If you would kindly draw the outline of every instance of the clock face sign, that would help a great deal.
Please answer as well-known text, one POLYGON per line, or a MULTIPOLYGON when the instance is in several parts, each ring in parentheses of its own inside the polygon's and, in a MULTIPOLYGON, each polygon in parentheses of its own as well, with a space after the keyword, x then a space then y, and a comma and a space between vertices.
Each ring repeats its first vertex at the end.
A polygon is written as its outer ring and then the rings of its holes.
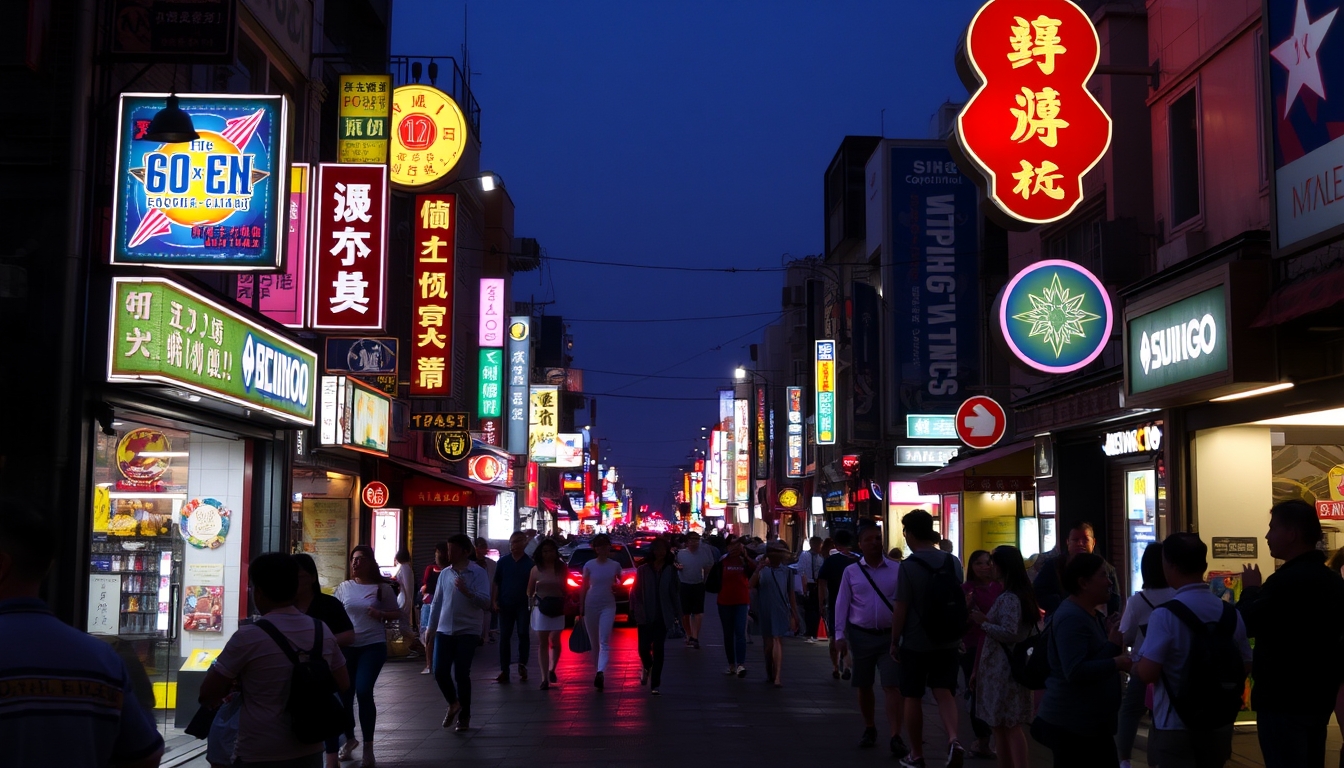
POLYGON ((466 146, 468 129, 462 110, 450 96, 430 86, 412 84, 394 89, 392 107, 391 156, 389 160, 390 180, 396 187, 407 189, 419 189, 438 184, 455 168, 466 146))
POLYGON ((1033 264, 1016 274, 1005 289, 999 311, 999 326, 1005 340, 1015 357, 1028 366, 1045 373, 1060 374, 1072 372, 1089 364, 1101 354, 1110 337, 1113 324, 1113 307, 1107 291, 1096 276, 1077 264, 1062 260, 1048 260, 1033 264))

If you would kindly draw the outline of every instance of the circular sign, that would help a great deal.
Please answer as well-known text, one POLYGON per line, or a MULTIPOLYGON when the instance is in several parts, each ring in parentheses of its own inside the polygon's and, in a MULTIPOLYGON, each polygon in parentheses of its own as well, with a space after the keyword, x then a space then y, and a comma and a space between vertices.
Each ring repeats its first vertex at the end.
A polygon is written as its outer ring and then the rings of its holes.
POLYGON ((472 445, 472 440, 469 432, 465 430, 452 430, 434 433, 434 442, 437 454, 445 461, 457 462, 466 458, 470 452, 472 445))
POLYGON ((968 446, 975 449, 989 448, 1001 440, 1006 430, 1006 415, 1002 406, 991 398, 983 396, 973 396, 962 403, 955 416, 955 423, 959 439, 968 446))
POLYGON ((383 483, 376 481, 372 481, 365 485, 362 492, 362 497, 365 504, 371 508, 382 508, 386 506, 390 498, 390 493, 388 487, 383 483))
POLYGON ((465 117, 458 105, 450 96, 431 86, 412 84, 395 88, 392 99, 391 155, 389 165, 390 180, 394 185, 405 188, 423 188, 437 183, 456 167, 466 145, 468 133, 465 117))
POLYGON ((1060 374, 1072 372, 1089 364, 1100 355, 1110 336, 1113 323, 1113 309, 1108 293, 1097 277, 1079 265, 1065 260, 1046 260, 1031 265, 1014 276, 1005 289, 999 309, 1000 329, 1013 354, 1031 368, 1048 373, 1060 374))
POLYGON ((777 499, 780 506, 786 508, 797 508, 800 499, 798 491, 792 488, 784 488, 777 494, 777 499))
POLYGON ((474 481, 489 484, 500 480, 504 473, 503 464, 499 459, 492 455, 485 454, 472 457, 468 463, 468 478, 474 481))
POLYGON ((118 443, 116 453, 118 469, 128 480, 139 482, 151 482, 157 480, 168 470, 171 460, 166 454, 172 452, 169 438, 162 432, 146 428, 137 428, 126 433, 118 443))
POLYGON ((232 513, 215 498, 199 498, 188 501, 182 508, 179 514, 179 527, 185 541, 192 546, 201 549, 214 549, 221 546, 228 535, 232 513))
POLYGON ((527 339, 529 334, 529 323, 520 321, 514 322, 509 326, 509 333, 512 340, 521 342, 527 339))

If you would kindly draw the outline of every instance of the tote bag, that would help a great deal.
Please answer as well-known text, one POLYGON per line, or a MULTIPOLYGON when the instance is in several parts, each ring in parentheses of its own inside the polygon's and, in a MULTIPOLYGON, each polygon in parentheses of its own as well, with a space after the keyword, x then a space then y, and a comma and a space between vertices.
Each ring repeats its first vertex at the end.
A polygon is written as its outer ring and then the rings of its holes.
POLYGON ((575 623, 569 639, 569 650, 574 653, 585 653, 592 650, 592 645, 584 622, 580 621, 575 623))

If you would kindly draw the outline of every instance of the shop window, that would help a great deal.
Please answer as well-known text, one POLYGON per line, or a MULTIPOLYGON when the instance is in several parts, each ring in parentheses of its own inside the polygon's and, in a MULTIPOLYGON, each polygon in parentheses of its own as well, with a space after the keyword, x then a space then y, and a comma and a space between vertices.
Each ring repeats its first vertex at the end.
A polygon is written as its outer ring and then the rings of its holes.
POLYGON ((312 556, 318 569, 320 588, 330 594, 347 575, 347 558, 352 539, 352 500, 357 479, 350 475, 318 469, 296 468, 294 475, 294 501, 292 507, 292 550, 312 556))
POLYGON ((1199 215, 1201 210, 1200 197, 1201 178, 1200 169, 1197 89, 1192 88, 1170 104, 1168 112, 1170 181, 1172 222, 1173 227, 1177 227, 1199 215))

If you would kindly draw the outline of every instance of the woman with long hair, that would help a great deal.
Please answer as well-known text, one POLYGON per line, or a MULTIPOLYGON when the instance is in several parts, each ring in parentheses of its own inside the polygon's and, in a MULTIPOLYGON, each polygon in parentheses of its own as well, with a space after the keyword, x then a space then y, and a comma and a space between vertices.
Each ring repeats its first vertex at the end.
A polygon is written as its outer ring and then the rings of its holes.
POLYGON ((999 546, 989 557, 989 573, 1001 583, 1001 591, 988 612, 973 605, 970 616, 972 621, 982 632, 982 644, 974 677, 976 718, 992 729, 998 748, 997 759, 999 768, 1027 768, 1027 741, 1024 726, 1032 719, 1033 693, 1013 679, 1008 653, 1011 646, 1025 639, 1040 622, 1040 610, 1020 552, 1015 546, 999 546))
POLYGON ((349 760, 360 743, 355 737, 353 725, 356 699, 359 704, 359 721, 363 737, 363 767, 374 767, 373 740, 377 712, 373 694, 374 686, 387 657, 386 621, 399 619, 401 615, 394 590, 383 580, 371 546, 360 545, 352 549, 350 559, 351 578, 336 587, 334 595, 342 604, 354 628, 355 636, 353 643, 343 648, 352 684, 343 694, 347 720, 347 741, 340 753, 341 760, 349 760))
POLYGON ((548 538, 541 541, 533 553, 534 567, 529 576, 527 592, 531 608, 531 628, 537 632, 539 661, 543 673, 540 688, 545 691, 558 682, 556 670, 561 656, 561 637, 565 624, 565 586, 568 573, 555 541, 548 538))
POLYGON ((647 682, 653 695, 659 694, 662 677, 665 643, 668 631, 681 613, 680 594, 680 581, 672 561, 670 545, 664 538, 658 538, 651 542, 648 556, 637 570, 630 594, 631 614, 637 625, 639 654, 641 662, 641 686, 647 682))
POLYGON ((596 556, 583 565, 578 621, 584 621, 591 641, 597 647, 594 686, 599 690, 604 690, 604 673, 610 658, 610 641, 616 610, 615 590, 622 573, 620 562, 610 559, 611 539, 607 534, 598 534, 589 543, 596 556))
MULTIPOLYGON (((979 659, 985 636, 979 626, 971 621, 966 631, 963 644, 965 649, 960 655, 960 662, 968 687, 967 693, 970 700, 969 711, 975 740, 970 752, 971 758, 993 759, 994 755, 989 743, 992 728, 977 716, 976 697, 974 687, 970 685, 976 664, 979 659)), ((996 578, 990 552, 985 550, 975 550, 967 560, 966 580, 963 584, 968 609, 988 614, 1005 588, 996 578)))
MULTIPOLYGON (((1119 626, 1123 641, 1122 645, 1129 649, 1132 657, 1136 657, 1143 644, 1150 617, 1155 608, 1174 598, 1175 593, 1166 580, 1162 562, 1162 542, 1150 542, 1140 558, 1143 589, 1126 603, 1119 626)), ((1131 674, 1125 689, 1119 714, 1116 739, 1119 758, 1123 764, 1131 759, 1140 719, 1146 709, 1147 684, 1131 674)))
MULTIPOLYGON (((298 610, 325 623, 335 637, 338 646, 343 648, 354 642, 355 634, 353 625, 340 600, 321 591, 317 567, 312 557, 304 552, 290 556, 299 567, 299 584, 294 605, 298 610)), ((325 742, 326 768, 339 768, 340 763, 338 758, 339 738, 333 737, 325 742)))

